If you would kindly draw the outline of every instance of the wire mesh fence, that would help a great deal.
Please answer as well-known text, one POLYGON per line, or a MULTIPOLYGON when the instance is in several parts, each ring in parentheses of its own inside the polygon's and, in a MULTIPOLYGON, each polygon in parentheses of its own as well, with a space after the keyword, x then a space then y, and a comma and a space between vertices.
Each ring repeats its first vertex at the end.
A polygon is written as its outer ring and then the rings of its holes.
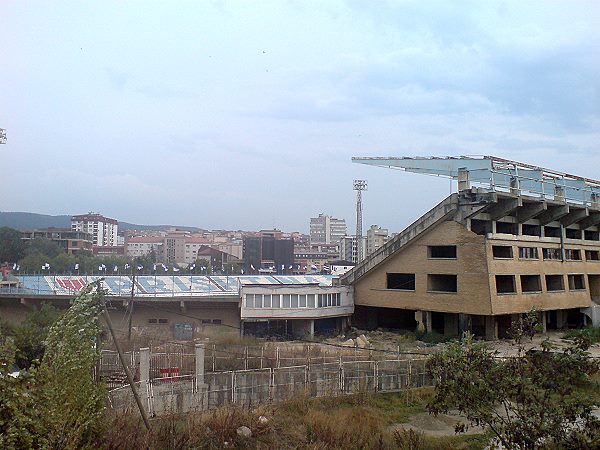
MULTIPOLYGON (((264 403, 282 401, 301 393, 316 397, 371 392, 390 392, 417 387, 430 386, 434 383, 425 370, 425 358, 409 359, 352 361, 339 361, 335 363, 290 366, 277 368, 247 369, 205 373, 200 376, 192 376, 188 375, 164 378, 158 378, 135 383, 144 405, 150 415, 157 415, 169 412, 203 411, 231 404, 248 407, 264 403)), ((108 392, 111 407, 119 410, 133 408, 135 404, 128 385, 108 392)))

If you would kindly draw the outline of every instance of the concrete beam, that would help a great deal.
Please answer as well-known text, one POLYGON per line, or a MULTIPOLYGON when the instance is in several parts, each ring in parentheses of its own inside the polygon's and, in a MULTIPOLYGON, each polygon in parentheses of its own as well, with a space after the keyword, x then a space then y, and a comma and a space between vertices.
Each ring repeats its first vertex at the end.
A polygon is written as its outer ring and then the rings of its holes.
POLYGON ((547 202, 543 201, 544 202, 539 202, 527 204, 516 210, 516 216, 519 223, 523 223, 536 217, 548 209, 547 202))
POLYGON ((583 219, 579 222, 580 228, 583 230, 600 224, 600 213, 592 213, 587 217, 583 219))
POLYGON ((568 205, 559 205, 561 206, 550 207, 543 213, 538 216, 538 220, 540 221, 540 225, 546 225, 551 222, 559 220, 570 213, 570 209, 568 205))
POLYGON ((512 199, 501 200, 496 204, 491 206, 488 210, 491 220, 495 221, 510 214, 518 208, 522 206, 522 200, 520 197, 512 199))
POLYGON ((565 216, 561 219, 561 223, 566 227, 571 225, 584 219, 589 216, 589 212, 587 208, 583 208, 585 209, 572 210, 565 216))

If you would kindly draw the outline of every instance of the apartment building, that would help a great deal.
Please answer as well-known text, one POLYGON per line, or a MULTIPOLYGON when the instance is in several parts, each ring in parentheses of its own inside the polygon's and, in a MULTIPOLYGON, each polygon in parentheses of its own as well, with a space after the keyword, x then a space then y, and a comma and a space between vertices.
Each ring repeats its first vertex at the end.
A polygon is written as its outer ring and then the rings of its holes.
POLYGON ((338 219, 322 213, 315 218, 310 218, 310 242, 315 244, 319 243, 324 244, 332 244, 339 243, 342 238, 346 235, 347 231, 346 223, 344 219, 338 219))
POLYGON ((340 240, 339 247, 339 259, 349 261, 353 263, 358 263, 358 253, 359 245, 362 246, 362 254, 364 258, 367 254, 366 250, 367 248, 367 240, 364 236, 359 239, 356 238, 356 236, 345 236, 340 240))
POLYGON ((557 329, 592 322, 600 326, 600 182, 493 157, 477 158, 366 158, 368 164, 402 167, 408 171, 448 176, 457 180, 459 189, 433 208, 342 277, 341 283, 354 286, 356 311, 355 320, 369 327, 380 326, 427 330, 452 335, 468 330, 491 339, 505 335, 515 318, 533 309, 538 310, 543 327, 557 329))
POLYGON ((66 228, 46 228, 22 232, 22 240, 26 241, 38 238, 44 238, 56 242, 67 254, 76 254, 83 250, 84 251, 92 252, 93 242, 93 235, 90 233, 82 231, 76 231, 66 228))
POLYGON ((75 231, 86 232, 93 236, 93 246, 114 246, 118 245, 118 239, 117 235, 118 227, 118 221, 96 213, 91 212, 87 214, 71 216, 71 230, 75 231))
POLYGON ((388 239, 388 230, 382 228, 377 225, 372 225, 367 231, 367 254, 372 253, 386 243, 388 239))

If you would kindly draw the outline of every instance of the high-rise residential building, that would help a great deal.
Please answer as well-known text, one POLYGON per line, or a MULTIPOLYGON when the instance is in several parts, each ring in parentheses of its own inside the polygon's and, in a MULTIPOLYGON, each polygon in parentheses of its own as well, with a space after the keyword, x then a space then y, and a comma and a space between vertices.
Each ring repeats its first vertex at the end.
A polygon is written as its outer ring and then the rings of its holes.
POLYGON ((372 253, 386 243, 388 239, 388 230, 382 228, 377 225, 372 225, 367 231, 367 254, 372 253))
POLYGON ((244 268, 247 273, 267 273, 290 274, 293 272, 294 257, 294 242, 293 238, 284 238, 281 231, 277 230, 263 230, 256 236, 245 237, 243 241, 243 250, 244 268))
POLYGON ((339 243, 342 238, 346 235, 347 229, 345 219, 338 219, 322 213, 317 217, 310 219, 310 239, 311 243, 321 243, 326 244, 339 243))
POLYGON ((88 214, 72 216, 71 223, 71 229, 74 231, 80 231, 90 233, 93 237, 93 246, 114 246, 118 245, 117 234, 118 222, 117 220, 105 217, 97 213, 90 212, 88 214))
MULTIPOLYGON (((360 262, 358 259, 358 244, 359 240, 354 236, 344 236, 340 242, 339 258, 346 261, 350 261, 356 264, 360 262)), ((360 237, 360 245, 362 245, 362 254, 364 258, 366 255, 366 241, 365 237, 360 237)))

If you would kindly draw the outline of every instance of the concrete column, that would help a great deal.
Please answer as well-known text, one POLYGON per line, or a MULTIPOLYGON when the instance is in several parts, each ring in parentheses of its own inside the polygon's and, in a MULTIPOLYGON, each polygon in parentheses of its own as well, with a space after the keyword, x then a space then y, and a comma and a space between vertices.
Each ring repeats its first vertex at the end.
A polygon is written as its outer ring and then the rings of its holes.
POLYGON ((140 376, 140 381, 148 381, 150 378, 150 348, 140 348, 140 366, 139 370, 140 376))
POLYGON ((492 234, 495 234, 496 232, 496 221, 492 220, 491 223, 491 230, 492 234))
POLYGON ((545 311, 541 311, 540 314, 540 322, 542 329, 542 333, 544 333, 544 335, 547 331, 547 312, 545 311))
POLYGON ((498 326, 496 318, 493 316, 485 316, 485 336, 486 340, 494 340, 498 339, 498 326))
POLYGON ((458 184, 458 191, 461 191, 470 189, 470 185, 469 174, 468 170, 465 168, 458 168, 458 178, 457 176, 458 184))
POLYGON ((425 324, 425 326, 427 333, 432 333, 433 330, 432 325, 432 312, 430 311, 426 311, 422 314, 424 314, 425 324))
POLYGON ((557 310, 556 313, 557 329, 561 329, 566 327, 567 325, 567 315, 565 311, 563 310, 557 310))
POLYGON ((308 324, 307 329, 309 337, 312 338, 314 337, 314 319, 310 319, 309 321, 308 319, 308 324))
POLYGON ((424 314, 423 311, 415 311, 415 320, 417 323, 417 331, 420 332, 425 332, 424 314))
POLYGON ((204 357, 205 359, 205 345, 202 343, 195 343, 195 366, 196 386, 204 384, 205 362, 204 357))

